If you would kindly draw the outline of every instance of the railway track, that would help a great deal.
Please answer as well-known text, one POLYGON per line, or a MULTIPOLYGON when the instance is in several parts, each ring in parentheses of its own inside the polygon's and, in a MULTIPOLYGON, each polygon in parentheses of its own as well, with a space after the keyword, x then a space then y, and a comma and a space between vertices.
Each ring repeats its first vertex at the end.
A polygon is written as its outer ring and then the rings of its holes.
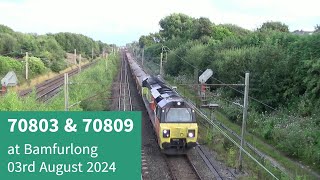
POLYGON ((121 111, 132 111, 133 107, 132 104, 131 93, 128 78, 128 65, 126 60, 125 59, 125 55, 126 54, 122 53, 121 58, 121 63, 119 88, 118 105, 118 110, 121 111))
POLYGON ((207 176, 203 176, 201 173, 201 169, 199 168, 205 168, 202 166, 196 166, 191 159, 190 159, 188 154, 184 155, 177 156, 173 156, 163 155, 168 167, 171 179, 176 180, 185 180, 183 179, 190 180, 200 180, 213 179, 213 177, 217 180, 222 180, 229 179, 227 180, 236 179, 236 175, 230 169, 222 168, 220 164, 218 162, 211 158, 211 156, 204 148, 199 145, 195 148, 195 150, 201 159, 202 159, 212 175, 212 177, 208 178, 207 176))
POLYGON ((169 171, 170 175, 173 180, 202 180, 201 177, 196 168, 192 163, 188 156, 187 155, 173 156, 164 155, 164 158, 168 166, 169 171))
POLYGON ((200 145, 198 145, 195 149, 200 156, 203 161, 204 161, 206 165, 214 176, 216 180, 232 179, 236 179, 236 175, 229 169, 222 169, 221 166, 219 166, 218 162, 212 159, 210 154, 200 145))
MULTIPOLYGON (((36 99, 40 101, 44 102, 48 100, 54 96, 61 90, 60 87, 62 87, 64 84, 64 74, 61 74, 51 79, 45 81, 36 85, 35 87, 36 95, 36 99)), ((22 97, 29 95, 32 91, 34 89, 30 88, 28 89, 26 89, 19 92, 19 95, 22 97)), ((68 73, 68 77, 72 77, 73 75, 77 74, 79 70, 78 69, 74 69, 67 72, 68 73)), ((95 63, 96 62, 92 62, 81 66, 81 69, 85 69, 91 66, 91 65, 95 63)))

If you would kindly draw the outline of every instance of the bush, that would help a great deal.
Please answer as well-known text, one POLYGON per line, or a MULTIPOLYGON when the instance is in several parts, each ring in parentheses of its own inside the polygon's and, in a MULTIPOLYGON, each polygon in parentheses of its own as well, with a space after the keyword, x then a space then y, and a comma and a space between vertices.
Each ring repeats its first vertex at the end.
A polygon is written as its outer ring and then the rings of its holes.
POLYGON ((15 59, 8 57, 0 56, 0 73, 1 75, 5 75, 6 73, 10 71, 14 71, 16 73, 22 72, 24 68, 24 66, 22 62, 18 61, 15 59))
POLYGON ((44 73, 46 70, 46 68, 44 64, 41 60, 41 59, 34 57, 30 57, 28 63, 29 61, 29 67, 30 71, 36 75, 44 73))
POLYGON ((53 72, 59 72, 64 69, 65 69, 66 65, 67 64, 63 61, 62 60, 58 61, 54 61, 51 65, 51 67, 50 67, 53 72))

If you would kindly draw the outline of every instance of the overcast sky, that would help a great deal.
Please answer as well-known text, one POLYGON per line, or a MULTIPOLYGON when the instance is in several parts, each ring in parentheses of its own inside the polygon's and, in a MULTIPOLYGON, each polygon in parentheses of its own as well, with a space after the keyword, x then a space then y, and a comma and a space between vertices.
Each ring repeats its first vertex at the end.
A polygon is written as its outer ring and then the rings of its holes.
POLYGON ((298 29, 313 31, 316 24, 320 24, 319 0, 304 0, 300 1, 288 0, 200 0, 114 0, 110 1, 104 0, 0 0, 0 23, 8 26, 12 28, 16 31, 25 32, 31 32, 39 34, 63 32, 67 32, 80 33, 88 36, 96 40, 100 40, 107 43, 121 45, 138 40, 141 35, 145 35, 159 30, 158 22, 162 18, 173 13, 183 13, 193 17, 207 17, 216 24, 225 23, 235 24, 248 29, 253 30, 260 26, 263 22, 270 21, 281 21, 289 26, 290 31, 298 29))

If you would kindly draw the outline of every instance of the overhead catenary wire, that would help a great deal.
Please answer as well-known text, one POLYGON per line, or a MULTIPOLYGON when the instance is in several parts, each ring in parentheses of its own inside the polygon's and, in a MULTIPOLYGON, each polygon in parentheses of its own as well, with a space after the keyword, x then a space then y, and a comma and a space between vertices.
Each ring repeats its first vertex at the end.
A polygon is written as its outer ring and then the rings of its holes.
MULTIPOLYGON (((224 135, 232 142, 238 147, 252 159, 257 163, 272 176, 276 179, 278 179, 276 176, 265 167, 249 153, 246 151, 238 144, 229 136, 219 127, 215 123, 211 122, 209 123, 215 126, 213 127, 215 127, 224 135)), ((276 111, 277 111, 276 109, 265 103, 253 97, 248 96, 249 98, 254 100, 276 111)), ((215 78, 214 78, 222 84, 224 84, 230 88, 242 94, 244 94, 244 92, 238 90, 223 82, 215 78)), ((177 53, 172 52, 173 54, 181 60, 185 62, 189 65, 193 67, 194 68, 198 68, 196 67, 183 59, 183 58, 176 54, 177 53)), ((217 97, 223 100, 233 104, 233 105, 237 105, 233 102, 228 100, 221 97, 217 97)), ((201 116, 204 115, 204 116, 208 122, 209 122, 207 118, 203 113, 201 116)), ((169 51, 171 49, 167 47, 166 47, 169 51)), ((165 46, 161 47, 164 48, 164 47, 165 46)), ((200 112, 202 113, 201 110, 200 112)))
POLYGON ((169 52, 170 51, 171 52, 177 57, 184 62, 196 69, 199 69, 197 67, 185 60, 174 52, 168 47, 166 46, 162 46, 162 48, 167 48, 169 52))
MULTIPOLYGON (((267 107, 275 111, 279 111, 278 110, 265 103, 264 103, 261 101, 251 96, 248 96, 249 98, 267 107)), ((226 86, 238 92, 239 94, 240 92, 243 96, 244 92, 237 89, 231 86, 227 85, 226 86)), ((222 81, 218 79, 213 77, 213 79, 214 79, 219 82, 223 84, 227 84, 222 81)))
POLYGON ((278 178, 270 171, 261 163, 255 158, 247 151, 242 147, 232 138, 225 132, 216 124, 212 121, 201 111, 188 99, 188 100, 193 107, 200 116, 202 117, 210 124, 226 137, 228 139, 239 148, 254 161, 261 167, 266 171, 274 178, 278 180, 278 178))
MULTIPOLYGON (((172 51, 169 47, 165 46, 162 46, 162 48, 166 48, 169 52, 170 51, 177 57, 181 60, 183 61, 194 68, 198 68, 196 67, 190 63, 185 60, 181 57, 172 51)), ((275 111, 279 111, 278 110, 267 104, 251 96, 247 96, 251 99, 271 109, 275 111)), ((233 87, 229 85, 227 85, 227 83, 221 82, 223 81, 216 79, 218 78, 211 77, 214 79, 223 84, 226 84, 227 88, 228 87, 242 94, 244 94, 244 92, 236 89, 236 88, 233 87)))
MULTIPOLYGON (((209 120, 207 116, 199 109, 187 98, 186 98, 192 105, 198 114, 205 119, 208 123, 212 125, 228 139, 245 153, 250 158, 255 162, 267 172, 274 178, 277 179, 279 179, 269 170, 261 163, 255 158, 247 151, 242 147, 232 138, 225 132, 216 124, 213 121, 209 120)), ((187 62, 182 58, 174 53, 173 54, 175 55, 180 59, 188 64, 193 67, 196 68, 196 67, 191 64, 187 62)), ((220 97, 217 97, 233 104, 235 103, 233 102, 228 100, 220 97)), ((231 88, 233 89, 243 94, 243 92, 236 90, 238 89, 231 88)), ((253 99, 255 100, 260 101, 255 98, 253 99)), ((253 97, 249 97, 252 99, 254 98, 253 97)), ((270 105, 265 104, 268 106, 270 105)), ((222 82, 221 80, 220 84, 222 82)), ((169 47, 168 49, 170 50, 169 47)), ((222 83, 225 84, 227 83, 222 83)), ((271 105, 270 107, 272 108, 271 105)))

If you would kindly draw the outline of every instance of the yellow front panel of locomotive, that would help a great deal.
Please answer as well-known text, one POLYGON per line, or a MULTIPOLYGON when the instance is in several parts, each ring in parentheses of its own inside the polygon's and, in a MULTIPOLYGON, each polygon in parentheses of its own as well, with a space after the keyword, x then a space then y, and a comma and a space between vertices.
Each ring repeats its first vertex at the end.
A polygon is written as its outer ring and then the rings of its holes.
POLYGON ((187 143, 192 142, 196 142, 197 140, 198 128, 197 123, 160 123, 159 135, 160 141, 160 147, 162 143, 166 142, 170 143, 170 139, 180 139, 185 138, 187 143), (170 130, 170 137, 163 137, 163 130, 170 130), (195 132, 194 137, 190 138, 189 136, 188 138, 188 130, 195 130, 195 132))

